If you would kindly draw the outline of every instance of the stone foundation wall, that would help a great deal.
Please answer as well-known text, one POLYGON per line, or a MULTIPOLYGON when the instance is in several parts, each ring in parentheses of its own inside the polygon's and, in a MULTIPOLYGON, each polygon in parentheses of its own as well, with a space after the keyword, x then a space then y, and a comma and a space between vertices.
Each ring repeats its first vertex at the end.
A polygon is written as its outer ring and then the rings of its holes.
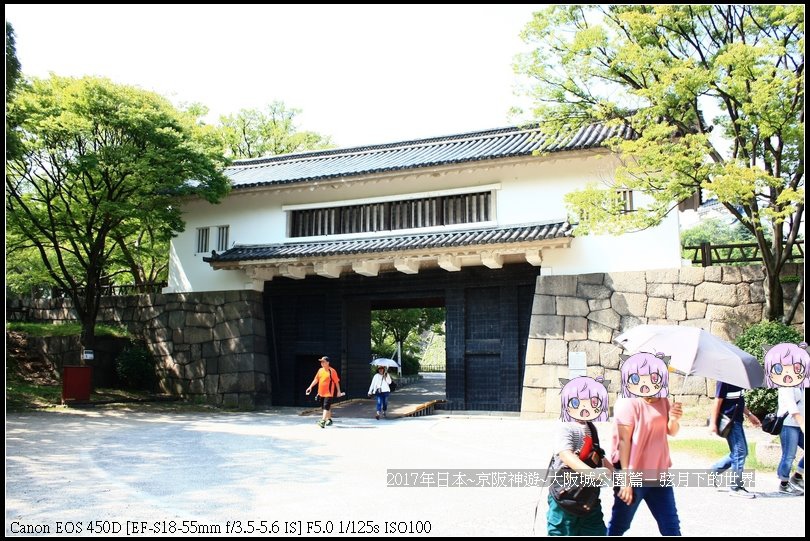
MULTIPOLYGON (((570 352, 585 352, 587 365, 586 376, 602 376, 610 382, 608 388, 612 406, 620 390, 619 354, 623 351, 612 342, 616 336, 639 324, 674 324, 700 327, 725 340, 732 341, 747 327, 762 320, 765 300, 763 271, 761 265, 699 268, 695 267, 641 272, 603 273, 573 276, 540 276, 537 280, 532 312, 524 375, 521 411, 524 416, 560 414, 559 378, 569 378, 568 357, 570 352)), ((684 393, 683 402, 687 404, 703 404, 713 395, 715 382, 702 377, 690 376, 683 387, 683 377, 671 373, 670 388, 674 394, 684 393)), ((797 264, 787 264, 782 276, 796 276, 804 270, 797 264)), ((798 308, 793 324, 803 332, 804 304, 798 308)), ((790 302, 797 283, 783 283, 786 305, 790 302)))
MULTIPOLYGON (((210 402, 220 405, 249 409, 270 400, 270 388, 266 333, 263 300, 260 291, 239 291, 144 295, 103 298, 97 323, 124 326, 135 336, 142 339, 156 359, 160 388, 164 392, 182 396, 204 396, 210 402)), ((30 320, 59 322, 75 321, 76 317, 70 300, 65 299, 37 299, 27 307, 30 320)), ((78 351, 71 351, 69 355, 78 357, 78 351)))

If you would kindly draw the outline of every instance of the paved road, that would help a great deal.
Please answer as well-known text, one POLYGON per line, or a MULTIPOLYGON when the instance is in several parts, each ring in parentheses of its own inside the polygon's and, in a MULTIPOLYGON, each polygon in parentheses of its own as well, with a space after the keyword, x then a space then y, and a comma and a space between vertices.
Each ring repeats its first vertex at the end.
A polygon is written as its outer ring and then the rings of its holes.
MULTIPOLYGON (((19 531, 56 531, 81 523, 84 536, 89 521, 102 521, 99 526, 127 529, 126 521, 146 522, 148 536, 181 530, 200 533, 232 532, 237 520, 241 529, 286 528, 293 534, 331 527, 333 535, 357 533, 379 535, 388 527, 413 532, 429 523, 430 536, 532 536, 535 505, 542 494, 538 487, 386 488, 387 469, 454 470, 540 470, 547 466, 555 420, 521 420, 512 415, 440 415, 376 422, 371 415, 357 419, 336 415, 335 425, 322 429, 296 408, 250 413, 162 414, 100 409, 6 415, 6 535, 19 535, 19 531)), ((805 536, 804 498, 777 496, 774 474, 756 477, 757 500, 739 500, 710 488, 676 488, 676 495, 684 536, 805 536)), ((648 509, 641 508, 628 535, 643 536, 659 534, 648 509)), ((689 456, 675 455, 675 468, 706 467, 689 456)), ((545 494, 543 490, 536 535, 545 535, 545 494)), ((686 436, 705 434, 705 428, 685 427, 686 436)), ((608 517, 612 500, 605 488, 602 499, 608 517)))

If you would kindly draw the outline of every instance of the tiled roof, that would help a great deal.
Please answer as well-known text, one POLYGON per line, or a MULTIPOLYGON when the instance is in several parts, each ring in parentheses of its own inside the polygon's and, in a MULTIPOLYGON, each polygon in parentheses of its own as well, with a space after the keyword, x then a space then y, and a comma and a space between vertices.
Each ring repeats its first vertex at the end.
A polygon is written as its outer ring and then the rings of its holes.
POLYGON ((420 250, 466 246, 478 246, 537 241, 571 236, 572 228, 568 222, 530 224, 506 227, 439 233, 416 234, 348 240, 258 245, 238 245, 220 254, 204 258, 209 263, 333 256, 365 254, 412 250, 420 250))
POLYGON ((266 185, 275 185, 367 174, 405 170, 433 166, 502 158, 528 156, 536 151, 557 152, 599 147, 610 137, 632 138, 630 127, 607 127, 597 124, 584 127, 568 137, 546 137, 536 129, 505 128, 462 134, 378 145, 283 155, 274 157, 238 161, 224 171, 236 189, 266 185))

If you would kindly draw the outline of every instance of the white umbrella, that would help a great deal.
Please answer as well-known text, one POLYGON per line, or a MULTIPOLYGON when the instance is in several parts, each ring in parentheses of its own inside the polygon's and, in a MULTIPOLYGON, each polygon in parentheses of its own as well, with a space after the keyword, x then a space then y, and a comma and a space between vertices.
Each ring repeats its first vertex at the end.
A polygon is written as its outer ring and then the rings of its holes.
POLYGON ((764 370, 755 357, 732 344, 696 327, 669 325, 639 325, 617 336, 614 341, 630 353, 644 352, 653 353, 661 353, 671 357, 669 366, 687 375, 693 374, 706 377, 748 389, 764 386, 764 370))
POLYGON ((388 358, 377 358, 372 360, 370 364, 374 366, 382 366, 392 368, 400 368, 396 360, 388 358))

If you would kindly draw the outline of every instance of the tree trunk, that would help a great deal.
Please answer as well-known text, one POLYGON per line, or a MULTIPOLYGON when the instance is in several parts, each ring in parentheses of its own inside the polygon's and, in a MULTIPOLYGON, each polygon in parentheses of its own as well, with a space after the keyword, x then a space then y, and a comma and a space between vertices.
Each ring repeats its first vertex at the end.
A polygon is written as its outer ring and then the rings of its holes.
MULTIPOLYGON (((82 328, 80 340, 81 344, 83 350, 95 350, 96 337, 95 332, 95 313, 90 320, 88 317, 83 318, 81 322, 82 328), (89 321, 85 320, 89 319, 89 321)), ((79 365, 83 366, 87 365, 82 354, 79 365)))
POLYGON ((784 313, 784 299, 783 292, 780 280, 779 273, 766 272, 766 277, 764 282, 765 296, 765 318, 772 321, 779 321, 783 319, 784 313))
POLYGON ((802 274, 799 282, 788 310, 783 316, 782 321, 785 325, 789 325, 792 321, 794 317, 798 307, 801 302, 803 298, 804 275, 802 274))

